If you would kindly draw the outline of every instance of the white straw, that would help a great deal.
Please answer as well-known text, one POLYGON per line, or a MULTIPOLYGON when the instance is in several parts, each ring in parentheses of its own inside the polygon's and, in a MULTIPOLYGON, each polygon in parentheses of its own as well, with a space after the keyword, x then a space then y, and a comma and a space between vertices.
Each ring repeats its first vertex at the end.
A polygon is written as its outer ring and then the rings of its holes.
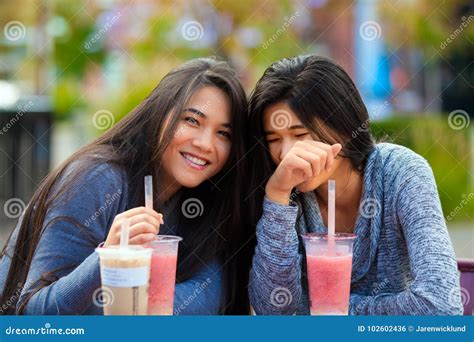
POLYGON ((144 180, 145 192, 145 207, 151 209, 153 209, 153 189, 152 176, 150 175, 146 176, 145 176, 144 180))
POLYGON ((335 180, 329 180, 328 183, 328 235, 330 236, 334 236, 335 234, 335 196, 336 184, 335 180))
POLYGON ((128 246, 129 240, 129 234, 130 218, 126 218, 123 222, 121 226, 120 246, 120 248, 125 248, 128 246))

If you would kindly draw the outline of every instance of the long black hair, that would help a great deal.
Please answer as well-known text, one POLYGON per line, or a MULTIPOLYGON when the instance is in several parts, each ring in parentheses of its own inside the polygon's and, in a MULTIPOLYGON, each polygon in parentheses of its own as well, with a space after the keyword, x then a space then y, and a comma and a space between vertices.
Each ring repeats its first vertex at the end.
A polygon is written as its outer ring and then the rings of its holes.
MULTIPOLYGON (((208 262, 216 258, 220 259, 225 281, 227 299, 224 314, 247 314, 249 310, 245 276, 249 271, 249 257, 243 255, 240 249, 249 234, 241 223, 242 212, 240 195, 246 164, 242 158, 245 151, 243 134, 248 107, 246 95, 234 71, 227 63, 210 58, 201 58, 187 62, 168 73, 151 93, 138 106, 104 134, 75 153, 42 181, 29 203, 20 226, 17 239, 0 305, 9 307, 4 313, 22 313, 27 301, 23 301, 15 311, 15 303, 9 300, 14 294, 17 284, 24 284, 36 249, 43 231, 46 212, 59 197, 78 186, 77 179, 85 175, 90 168, 98 163, 107 163, 124 169, 128 177, 128 208, 144 205, 143 179, 145 175, 153 175, 155 194, 159 194, 164 184, 158 184, 163 164, 163 154, 175 135, 181 114, 187 102, 196 91, 205 86, 217 87, 226 94, 230 103, 232 132, 230 155, 222 170, 213 177, 193 189, 183 189, 182 201, 191 197, 200 200, 204 209, 201 215, 191 221, 182 216, 181 202, 176 210, 181 214, 179 219, 187 228, 177 232, 185 239, 179 250, 177 281, 182 282, 189 278, 208 262), (67 171, 67 179, 63 181, 66 170, 74 161, 82 161, 71 172, 67 171), (62 186, 56 187, 60 180, 62 186)), ((56 280, 55 271, 43 275, 32 294, 56 280)), ((154 209, 160 212, 165 200, 155 195, 154 209)), ((87 238, 87 228, 75 221, 85 238, 87 238)), ((5 246, 2 256, 7 252, 5 246)))
POLYGON ((251 216, 254 222, 260 218, 265 184, 273 172, 276 166, 271 159, 264 137, 263 116, 265 109, 271 105, 280 102, 286 103, 305 126, 321 141, 328 144, 341 143, 343 147, 340 156, 348 159, 355 170, 362 174, 367 157, 374 147, 374 140, 371 133, 368 112, 356 87, 351 79, 341 66, 328 58, 312 55, 308 55, 282 59, 274 63, 266 70, 256 86, 250 97, 249 106, 249 128, 246 140, 248 145, 250 163, 252 168, 247 200, 255 203, 249 205, 253 210, 251 216))

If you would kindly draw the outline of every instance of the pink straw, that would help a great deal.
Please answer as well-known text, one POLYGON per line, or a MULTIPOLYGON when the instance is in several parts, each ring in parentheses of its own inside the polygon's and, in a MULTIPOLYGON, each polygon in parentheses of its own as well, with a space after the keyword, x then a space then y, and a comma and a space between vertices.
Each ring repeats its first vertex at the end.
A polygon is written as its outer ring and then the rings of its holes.
POLYGON ((336 184, 335 180, 329 180, 328 183, 328 235, 334 237, 335 233, 335 196, 336 184))
POLYGON ((146 176, 145 176, 144 180, 145 194, 145 207, 151 209, 153 209, 153 189, 152 176, 150 175, 146 176))

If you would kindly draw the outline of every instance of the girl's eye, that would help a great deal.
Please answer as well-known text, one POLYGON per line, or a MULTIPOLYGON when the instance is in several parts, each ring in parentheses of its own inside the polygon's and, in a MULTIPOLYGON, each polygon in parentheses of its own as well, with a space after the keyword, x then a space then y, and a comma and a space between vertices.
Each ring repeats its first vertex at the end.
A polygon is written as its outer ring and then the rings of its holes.
POLYGON ((185 117, 184 120, 185 121, 190 124, 193 125, 199 125, 199 121, 192 117, 185 117))
POLYGON ((271 143, 275 142, 279 140, 278 138, 273 138, 275 139, 267 139, 266 141, 267 143, 271 143))
POLYGON ((232 138, 231 137, 231 133, 230 133, 226 131, 220 131, 217 133, 228 139, 232 138))
POLYGON ((303 137, 309 134, 310 133, 303 133, 301 134, 297 134, 296 137, 299 137, 297 138, 302 137, 303 137))

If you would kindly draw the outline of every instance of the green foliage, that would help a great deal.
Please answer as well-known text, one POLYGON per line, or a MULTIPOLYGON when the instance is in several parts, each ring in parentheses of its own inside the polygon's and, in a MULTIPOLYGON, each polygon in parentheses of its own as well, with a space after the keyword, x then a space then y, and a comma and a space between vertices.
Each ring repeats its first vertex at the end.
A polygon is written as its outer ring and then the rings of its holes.
POLYGON ((56 120, 63 120, 68 118, 70 113, 77 109, 85 106, 83 99, 79 96, 78 91, 77 81, 69 77, 69 78, 59 78, 56 85, 53 89, 52 100, 53 98, 54 115, 56 120))
POLYGON ((474 216, 474 200, 469 200, 466 205, 462 204, 463 199, 468 198, 469 194, 474 192, 470 177, 474 170, 469 169, 473 151, 469 141, 469 127, 462 130, 454 130, 449 126, 447 117, 425 116, 417 117, 396 117, 388 120, 371 123, 372 130, 378 139, 406 146, 426 158, 432 168, 436 180, 445 218, 458 207, 455 215, 451 215, 453 220, 466 221, 472 221, 474 216))

